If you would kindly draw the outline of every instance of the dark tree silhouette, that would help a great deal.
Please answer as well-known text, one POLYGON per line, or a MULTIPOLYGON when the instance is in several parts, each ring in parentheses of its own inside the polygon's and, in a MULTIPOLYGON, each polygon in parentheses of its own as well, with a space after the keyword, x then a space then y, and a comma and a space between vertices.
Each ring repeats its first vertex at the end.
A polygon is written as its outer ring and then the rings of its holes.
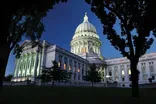
POLYGON ((40 77, 42 83, 50 82, 51 80, 48 70, 42 70, 42 75, 40 77))
POLYGON ((5 81, 7 81, 11 82, 11 80, 13 77, 13 75, 9 74, 11 75, 9 75, 5 77, 5 81))
MULTIPOLYGON (((6 7, 4 7, 3 12, 4 20, 3 18, 4 23, 3 30, 4 31, 2 35, 1 33, 0 44, 0 85, 2 88, 3 84, 3 80, 5 73, 6 67, 8 60, 10 52, 14 49, 14 55, 15 53, 19 56, 22 50, 18 43, 20 42, 22 37, 24 37, 28 38, 32 40, 32 42, 36 42, 34 40, 38 39, 41 37, 43 30, 44 32, 44 27, 42 21, 43 17, 45 17, 46 16, 49 9, 53 9, 53 7, 57 2, 57 4, 60 2, 65 2, 68 0, 38 0, 36 4, 34 3, 26 3, 29 1, 24 0, 21 2, 14 0, 14 5, 12 5, 12 4, 6 7)), ((9 3, 5 4, 8 5, 8 4, 9 3)))
POLYGON ((147 49, 149 49, 152 44, 154 40, 150 35, 154 35, 156 38, 156 22, 155 20, 156 16, 156 12, 153 12, 153 10, 156 10, 156 2, 153 0, 85 0, 87 3, 91 5, 91 11, 95 13, 96 15, 100 20, 103 26, 103 34, 107 36, 107 38, 111 43, 114 47, 116 49, 120 51, 123 56, 128 58, 130 61, 132 84, 132 96, 134 97, 139 96, 138 77, 137 65, 140 57, 146 53, 147 49), (119 33, 118 30, 114 28, 115 24, 119 24, 119 29, 120 27, 119 33))
POLYGON ((43 67, 41 78, 41 79, 43 82, 47 82, 52 81, 52 86, 54 86, 54 82, 57 81, 61 82, 59 81, 65 81, 63 80, 67 81, 70 77, 71 79, 71 72, 66 71, 68 70, 62 70, 59 66, 58 68, 58 63, 55 61, 53 61, 53 66, 51 67, 43 67))
POLYGON ((153 79, 152 78, 148 78, 148 79, 151 85, 153 79))
POLYGON ((96 69, 96 64, 92 64, 91 66, 90 64, 90 68, 87 72, 85 77, 84 75, 84 80, 89 81, 92 83, 92 88, 93 86, 93 84, 97 82, 100 82, 102 78, 101 79, 101 75, 96 69))

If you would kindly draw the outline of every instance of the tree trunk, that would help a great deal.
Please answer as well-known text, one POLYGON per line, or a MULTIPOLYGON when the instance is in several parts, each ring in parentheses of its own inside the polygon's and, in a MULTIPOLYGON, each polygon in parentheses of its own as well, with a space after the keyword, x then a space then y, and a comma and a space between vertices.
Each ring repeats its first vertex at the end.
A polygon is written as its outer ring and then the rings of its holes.
POLYGON ((54 86, 54 81, 53 79, 52 86, 53 88, 54 86))
POLYGON ((1 47, 0 54, 0 87, 3 87, 3 82, 5 74, 6 68, 7 65, 10 52, 8 45, 4 45, 1 47))
POLYGON ((93 86, 93 81, 92 83, 92 88, 93 86))
POLYGON ((139 74, 137 68, 137 64, 138 62, 134 59, 132 60, 131 61, 131 76, 132 82, 131 80, 132 84, 132 97, 139 97, 139 91, 138 80, 139 74))

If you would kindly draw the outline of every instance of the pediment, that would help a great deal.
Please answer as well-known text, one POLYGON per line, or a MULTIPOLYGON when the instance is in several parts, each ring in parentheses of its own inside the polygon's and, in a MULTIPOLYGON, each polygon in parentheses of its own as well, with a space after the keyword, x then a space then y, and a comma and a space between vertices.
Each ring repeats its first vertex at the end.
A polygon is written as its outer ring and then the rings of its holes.
POLYGON ((24 48, 22 49, 26 49, 32 47, 32 43, 28 40, 26 40, 23 42, 24 43, 20 45, 24 48))

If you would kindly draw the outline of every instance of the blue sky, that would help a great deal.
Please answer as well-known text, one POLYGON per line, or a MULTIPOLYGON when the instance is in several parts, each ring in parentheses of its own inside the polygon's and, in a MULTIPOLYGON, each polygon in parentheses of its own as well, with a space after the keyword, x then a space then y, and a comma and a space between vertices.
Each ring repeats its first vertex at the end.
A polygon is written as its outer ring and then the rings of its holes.
MULTIPOLYGON (((43 20, 44 21, 45 31, 42 36, 42 39, 44 39, 65 49, 70 50, 70 42, 74 34, 76 28, 79 24, 83 22, 83 18, 86 11, 89 19, 89 22, 93 24, 96 28, 98 34, 102 42, 102 48, 101 46, 102 55, 107 58, 120 57, 122 56, 119 51, 115 50, 114 48, 109 42, 103 34, 103 29, 99 19, 97 18, 95 14, 91 12, 90 7, 91 6, 86 3, 85 4, 85 0, 68 0, 68 2, 66 3, 62 3, 54 6, 54 9, 49 11, 47 15, 43 20)), ((11 52, 9 59, 7 67, 6 74, 12 74, 14 69, 14 61, 15 57, 11 52)), ((152 52, 156 52, 156 41, 155 41, 152 46, 151 49, 149 49, 147 53, 152 52)), ((117 25, 115 25, 115 29, 119 30, 119 26, 117 25)))

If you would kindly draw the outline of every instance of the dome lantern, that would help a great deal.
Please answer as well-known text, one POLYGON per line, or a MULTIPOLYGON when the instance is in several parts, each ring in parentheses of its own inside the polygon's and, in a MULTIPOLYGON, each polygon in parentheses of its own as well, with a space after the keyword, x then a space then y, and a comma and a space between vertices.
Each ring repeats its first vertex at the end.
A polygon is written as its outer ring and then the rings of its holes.
POLYGON ((88 19, 87 12, 86 12, 84 17, 84 21, 82 22, 89 22, 88 19))

